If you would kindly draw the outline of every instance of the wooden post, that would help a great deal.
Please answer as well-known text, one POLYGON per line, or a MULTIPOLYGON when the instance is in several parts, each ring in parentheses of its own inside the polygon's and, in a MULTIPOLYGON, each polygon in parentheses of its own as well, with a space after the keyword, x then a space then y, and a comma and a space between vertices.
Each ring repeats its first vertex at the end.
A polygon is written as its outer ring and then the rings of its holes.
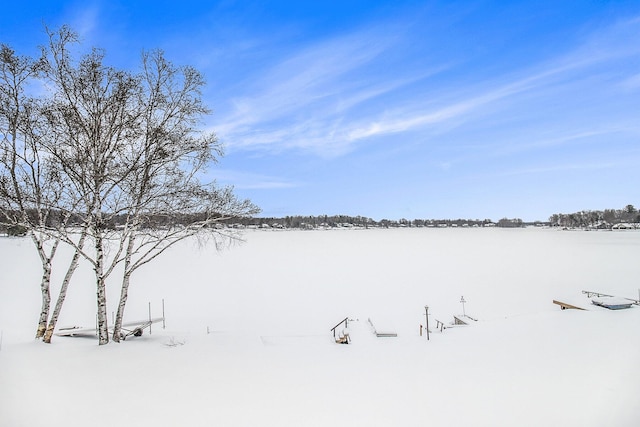
POLYGON ((426 335, 428 341, 429 339, 429 330, 428 313, 428 306, 425 305, 425 309, 426 325, 426 335))

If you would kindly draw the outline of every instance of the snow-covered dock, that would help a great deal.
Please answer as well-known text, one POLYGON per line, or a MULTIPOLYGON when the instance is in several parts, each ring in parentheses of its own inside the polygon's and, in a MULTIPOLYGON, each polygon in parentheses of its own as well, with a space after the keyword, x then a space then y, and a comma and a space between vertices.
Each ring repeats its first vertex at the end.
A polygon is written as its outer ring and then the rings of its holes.
POLYGON ((624 298, 609 296, 600 297, 592 298, 591 302, 595 305, 606 308, 612 310, 628 309, 634 304, 631 300, 624 298))
POLYGON ((383 327, 382 328, 374 326, 373 321, 369 317, 368 321, 376 337, 397 337, 397 334, 389 324, 385 323, 383 323, 383 327))

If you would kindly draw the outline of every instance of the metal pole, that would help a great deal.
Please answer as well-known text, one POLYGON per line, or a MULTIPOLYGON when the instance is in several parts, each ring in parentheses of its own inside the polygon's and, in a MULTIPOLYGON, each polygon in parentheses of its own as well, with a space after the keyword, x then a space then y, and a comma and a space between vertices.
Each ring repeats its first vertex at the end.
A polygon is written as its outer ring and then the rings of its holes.
POLYGON ((149 333, 151 336, 152 330, 150 329, 152 329, 151 312, 151 304, 149 301, 149 323, 150 321, 149 328, 149 333))
POLYGON ((163 331, 165 328, 165 310, 164 299, 162 299, 162 310, 163 326, 163 331))
POLYGON ((426 324, 426 335, 428 341, 429 339, 429 330, 428 313, 428 306, 425 306, 425 310, 426 324))
POLYGON ((466 317, 465 306, 465 302, 467 301, 465 301, 463 296, 462 295, 460 302, 462 303, 463 309, 463 316, 466 317))

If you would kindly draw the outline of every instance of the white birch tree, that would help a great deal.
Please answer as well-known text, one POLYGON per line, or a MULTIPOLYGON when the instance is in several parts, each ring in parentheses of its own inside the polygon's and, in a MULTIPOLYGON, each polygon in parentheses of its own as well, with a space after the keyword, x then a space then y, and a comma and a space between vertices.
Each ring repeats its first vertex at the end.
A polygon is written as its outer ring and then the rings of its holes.
POLYGON ((118 249, 110 261, 106 258, 109 242, 109 216, 119 213, 119 203, 118 184, 138 165, 123 163, 120 154, 126 151, 126 145, 138 121, 137 96, 136 92, 139 86, 132 74, 103 65, 104 52, 94 49, 75 63, 69 49, 77 40, 76 35, 66 26, 55 32, 49 32, 49 44, 43 51, 44 72, 46 81, 53 93, 46 110, 46 115, 51 131, 51 139, 45 142, 46 149, 60 166, 60 170, 77 215, 82 219, 83 227, 92 241, 94 251, 88 252, 66 233, 61 236, 65 242, 74 246, 92 266, 95 273, 96 285, 97 320, 99 344, 106 344, 109 340, 106 292, 106 280, 117 264, 122 247, 118 249))
POLYGON ((45 275, 49 277, 51 260, 60 242, 70 245, 75 252, 61 285, 61 290, 53 313, 49 316, 50 298, 46 300, 47 313, 40 321, 38 332, 46 342, 50 342, 70 280, 81 258, 91 265, 95 274, 98 336, 100 346, 109 342, 106 292, 107 280, 122 263, 121 289, 113 340, 119 341, 132 273, 155 259, 178 241, 195 235, 211 237, 217 242, 238 237, 214 227, 215 223, 228 218, 253 215, 260 210, 249 201, 237 199, 232 189, 200 182, 206 167, 222 155, 222 148, 214 134, 199 132, 202 118, 210 112, 201 99, 202 75, 191 67, 177 67, 167 61, 161 51, 143 52, 140 72, 135 74, 104 65, 104 52, 95 48, 75 61, 73 50, 78 38, 67 26, 55 31, 47 31, 49 41, 38 63, 38 78, 46 91, 29 117, 42 127, 42 131, 20 137, 3 138, 3 173, 0 177, 1 207, 6 218, 22 213, 19 223, 27 225, 31 233, 43 239, 52 239, 51 256, 42 256, 45 275), (23 184, 32 182, 16 175, 15 163, 24 163, 38 180, 32 187, 23 184), (28 221, 33 206, 47 206, 46 217, 39 216, 37 226, 28 221), (30 157, 21 154, 16 141, 31 142, 30 151, 37 159, 29 162, 30 157), (39 185, 46 174, 48 186, 44 193, 39 185), (51 220, 51 213, 56 213, 56 221, 51 220))
POLYGON ((38 101, 27 95, 28 86, 37 78, 41 69, 41 63, 31 58, 18 56, 8 45, 0 45, 0 133, 2 137, 0 141, 0 223, 24 229, 34 244, 42 265, 41 292, 41 307, 36 334, 36 338, 43 338, 48 321, 51 299, 50 283, 54 257, 57 251, 60 241, 44 230, 61 219, 52 210, 52 200, 59 197, 59 185, 48 172, 46 159, 42 157, 38 145, 42 132, 38 101))
POLYGON ((119 341, 131 277, 134 271, 153 260, 167 249, 183 239, 196 235, 206 235, 215 239, 231 239, 237 237, 230 233, 223 233, 212 225, 224 219, 256 214, 259 210, 250 201, 237 199, 230 188, 218 188, 214 185, 204 185, 198 179, 208 164, 222 155, 222 149, 214 134, 200 134, 196 128, 201 118, 210 112, 201 101, 200 90, 204 83, 201 74, 191 67, 177 67, 167 61, 161 51, 143 52, 142 59, 140 105, 143 111, 140 137, 129 146, 130 163, 136 163, 140 166, 124 179, 121 186, 122 193, 129 202, 126 220, 122 229, 121 240, 126 240, 121 293, 114 327, 113 340, 119 341), (161 219, 159 226, 153 223, 161 219))

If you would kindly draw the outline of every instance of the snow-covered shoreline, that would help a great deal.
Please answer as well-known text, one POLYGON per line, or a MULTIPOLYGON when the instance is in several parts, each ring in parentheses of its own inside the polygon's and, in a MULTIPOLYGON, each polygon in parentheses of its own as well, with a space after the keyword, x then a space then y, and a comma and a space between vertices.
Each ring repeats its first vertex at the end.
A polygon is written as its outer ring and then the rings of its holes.
MULTIPOLYGON (((166 302, 167 328, 154 327, 152 334, 99 348, 92 339, 56 337, 51 346, 31 341, 39 307, 38 264, 28 239, 0 239, 0 254, 5 261, 0 276, 0 328, 4 337, 0 353, 0 426, 102 426, 125 425, 148 426, 303 426, 473 425, 478 426, 600 425, 635 426, 640 420, 636 409, 640 386, 640 333, 640 306, 614 312, 597 306, 587 311, 561 310, 551 300, 568 295, 588 301, 580 292, 584 289, 637 298, 639 233, 565 233, 542 229, 508 230, 449 230, 399 229, 309 233, 301 230, 284 233, 246 232, 246 242, 219 253, 187 241, 135 276, 127 318, 145 318, 149 302, 157 315, 162 299, 166 302), (462 310, 461 295, 466 299, 466 312, 479 320, 473 326, 436 330, 436 319, 447 323, 462 310), (346 316, 350 318, 351 345, 334 344, 329 329, 346 316), (370 319, 394 330, 398 337, 375 338, 366 320, 370 319), (429 305, 431 340, 419 336, 419 326, 424 323, 425 305, 429 305)), ((84 265, 73 282, 60 324, 91 323, 94 311, 91 271, 84 265)))

